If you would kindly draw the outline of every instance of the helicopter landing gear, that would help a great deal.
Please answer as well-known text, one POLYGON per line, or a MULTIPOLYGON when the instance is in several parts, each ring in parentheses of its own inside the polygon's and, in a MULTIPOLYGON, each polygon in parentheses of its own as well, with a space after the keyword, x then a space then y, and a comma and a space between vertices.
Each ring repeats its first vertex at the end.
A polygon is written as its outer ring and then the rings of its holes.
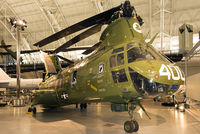
POLYGON ((83 109, 87 109, 87 103, 81 103, 80 105, 80 109, 83 110, 83 109))
POLYGON ((31 113, 36 114, 37 112, 36 106, 35 108, 32 104, 31 107, 28 108, 28 112, 33 112, 31 113))
POLYGON ((134 115, 134 111, 136 107, 135 105, 131 105, 128 110, 129 118, 130 116, 130 121, 126 121, 124 124, 124 130, 128 133, 137 132, 139 129, 139 125, 137 121, 135 119, 134 115))

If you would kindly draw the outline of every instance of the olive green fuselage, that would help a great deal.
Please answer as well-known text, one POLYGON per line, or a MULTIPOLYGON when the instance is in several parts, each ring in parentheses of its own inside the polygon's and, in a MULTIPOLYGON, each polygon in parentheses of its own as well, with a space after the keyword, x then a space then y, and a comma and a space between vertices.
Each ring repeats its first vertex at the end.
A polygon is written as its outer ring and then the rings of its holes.
MULTIPOLYGON (((33 104, 40 104, 47 107, 53 107, 80 103, 101 102, 123 103, 127 103, 135 100, 141 95, 137 91, 134 85, 130 75, 130 68, 134 70, 143 76, 156 82, 164 84, 169 85, 168 90, 171 90, 171 85, 180 85, 184 82, 180 80, 173 81, 172 79, 167 79, 167 76, 159 77, 154 77, 157 75, 159 76, 159 70, 162 64, 170 64, 164 57, 159 54, 153 55, 154 59, 152 60, 148 60, 136 61, 129 64, 127 52, 131 48, 127 48, 127 44, 131 43, 138 43, 140 48, 141 46, 145 50, 149 50, 148 45, 153 49, 150 45, 145 43, 144 38, 137 20, 132 18, 120 18, 111 23, 104 31, 100 39, 102 43, 101 45, 94 54, 85 59, 74 64, 64 69, 57 74, 53 75, 40 84, 40 88, 35 92, 33 99, 33 104), (113 76, 114 72, 118 73, 121 69, 125 71, 123 75, 124 77, 120 82, 120 78, 116 78, 113 76), (111 66, 110 58, 113 54, 114 59, 116 62, 116 66, 111 66), (122 60, 124 61, 119 64, 118 58, 119 54, 123 55, 122 60), (113 52, 118 48, 123 48, 123 50, 113 52), (151 74, 146 70, 152 70, 151 74)), ((175 73, 176 76, 180 74, 175 73)))

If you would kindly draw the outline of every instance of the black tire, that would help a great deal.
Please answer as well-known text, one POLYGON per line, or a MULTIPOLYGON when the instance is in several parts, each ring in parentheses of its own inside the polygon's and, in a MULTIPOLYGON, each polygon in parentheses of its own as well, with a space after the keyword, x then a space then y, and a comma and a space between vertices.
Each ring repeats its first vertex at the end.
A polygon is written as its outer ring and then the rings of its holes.
POLYGON ((32 112, 32 108, 30 106, 28 109, 28 112, 32 112))
POLYGON ((32 110, 33 114, 36 114, 37 112, 37 111, 36 107, 33 107, 32 110))
POLYGON ((83 105, 84 109, 87 109, 87 103, 84 103, 83 105))
POLYGON ((137 121, 126 121, 124 124, 124 128, 125 132, 130 133, 137 132, 139 129, 139 125, 137 121))
POLYGON ((85 107, 84 106, 83 104, 80 104, 80 108, 81 110, 85 107))
POLYGON ((134 132, 133 123, 130 121, 126 121, 124 124, 124 128, 125 132, 130 133, 134 132))
POLYGON ((134 132, 137 132, 139 129, 139 125, 137 121, 133 121, 134 126, 133 124, 134 128, 134 132))

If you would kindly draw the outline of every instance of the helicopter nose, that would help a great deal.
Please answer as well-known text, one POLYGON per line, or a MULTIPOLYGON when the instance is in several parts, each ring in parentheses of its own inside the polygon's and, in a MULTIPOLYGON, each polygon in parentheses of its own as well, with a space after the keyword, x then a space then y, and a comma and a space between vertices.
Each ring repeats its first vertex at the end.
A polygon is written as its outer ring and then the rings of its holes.
POLYGON ((180 84, 181 85, 183 84, 185 79, 183 73, 179 67, 172 64, 167 63, 158 61, 139 61, 129 65, 129 73, 132 80, 134 86, 138 92, 144 95, 146 94, 151 95, 155 94, 162 93, 173 90, 174 93, 178 88, 180 84))

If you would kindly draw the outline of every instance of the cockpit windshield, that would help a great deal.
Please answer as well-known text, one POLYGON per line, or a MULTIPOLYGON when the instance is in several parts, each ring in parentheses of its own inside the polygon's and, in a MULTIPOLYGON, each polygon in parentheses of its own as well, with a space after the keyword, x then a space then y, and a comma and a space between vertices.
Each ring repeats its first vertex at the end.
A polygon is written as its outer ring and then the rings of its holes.
POLYGON ((142 47, 138 46, 136 46, 132 48, 127 51, 128 60, 128 64, 129 63, 136 61, 147 60, 155 60, 155 57, 150 53, 142 47))
POLYGON ((149 95, 154 95, 158 93, 163 93, 167 91, 168 91, 169 87, 169 85, 159 83, 155 82, 151 79, 149 79, 143 76, 135 71, 131 68, 129 66, 129 73, 134 86, 137 92, 144 96, 149 95))

